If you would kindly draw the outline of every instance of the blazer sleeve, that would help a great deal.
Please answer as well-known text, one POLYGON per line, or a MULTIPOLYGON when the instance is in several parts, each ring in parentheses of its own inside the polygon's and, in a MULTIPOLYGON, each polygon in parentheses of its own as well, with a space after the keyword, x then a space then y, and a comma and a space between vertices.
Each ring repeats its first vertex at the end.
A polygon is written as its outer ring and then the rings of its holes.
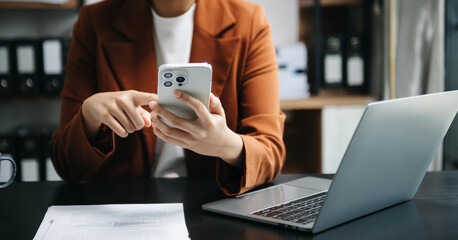
POLYGON ((247 49, 246 60, 243 67, 244 70, 240 80, 239 95, 238 99, 240 108, 237 132, 244 142, 243 159, 243 172, 239 173, 221 160, 217 162, 217 181, 223 191, 227 195, 236 195, 247 191, 257 186, 271 181, 279 174, 284 164, 286 152, 283 137, 285 116, 280 109, 278 74, 275 49, 273 44, 271 32, 262 7, 258 6, 255 11, 252 20, 250 37, 247 49))
POLYGON ((103 162, 114 150, 114 139, 113 132, 105 127, 103 127, 97 139, 93 144, 89 143, 84 128, 83 116, 81 110, 82 104, 85 99, 96 93, 96 47, 97 42, 87 9, 82 7, 77 21, 74 26, 71 45, 65 68, 66 72, 65 84, 61 94, 62 101, 60 123, 58 130, 53 135, 51 143, 51 157, 55 168, 59 175, 65 180, 70 182, 74 182, 86 179, 95 174, 103 162))

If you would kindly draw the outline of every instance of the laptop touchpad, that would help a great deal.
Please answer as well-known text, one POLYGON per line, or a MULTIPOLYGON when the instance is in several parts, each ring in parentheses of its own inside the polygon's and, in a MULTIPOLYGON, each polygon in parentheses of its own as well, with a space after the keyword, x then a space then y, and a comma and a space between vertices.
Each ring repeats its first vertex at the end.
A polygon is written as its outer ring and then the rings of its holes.
POLYGON ((239 198, 248 201, 253 201, 259 203, 259 207, 273 205, 293 200, 310 195, 315 193, 320 192, 320 190, 303 188, 285 185, 279 185, 274 187, 265 189, 261 191, 255 192, 246 196, 239 198))
POLYGON ((286 184, 292 186, 321 190, 328 190, 331 184, 332 180, 328 179, 313 177, 305 177, 303 178, 302 178, 285 183, 286 184))

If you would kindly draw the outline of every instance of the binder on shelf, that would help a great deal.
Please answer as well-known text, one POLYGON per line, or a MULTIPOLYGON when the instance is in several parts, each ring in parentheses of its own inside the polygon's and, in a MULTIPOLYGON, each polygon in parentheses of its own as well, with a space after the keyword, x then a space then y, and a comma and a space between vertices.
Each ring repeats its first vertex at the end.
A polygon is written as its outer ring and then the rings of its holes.
POLYGON ((50 157, 50 144, 53 131, 53 130, 57 128, 49 127, 44 127, 41 129, 42 149, 42 159, 41 163, 42 163, 41 167, 43 168, 45 172, 45 177, 43 178, 47 181, 60 181, 62 180, 58 174, 57 173, 54 167, 50 157))
POLYGON ((10 41, 2 40, 0 40, 0 95, 11 95, 14 93, 13 68, 14 67, 13 63, 12 50, 12 46, 10 41))
POLYGON ((16 72, 15 77, 15 81, 16 89, 17 93, 22 95, 39 94, 40 92, 40 76, 41 68, 40 70, 41 62, 41 49, 38 45, 38 41, 34 40, 17 40, 14 45, 15 45, 16 72))
POLYGON ((20 127, 17 132, 17 144, 18 142, 16 158, 18 163, 18 175, 20 180, 26 182, 30 182, 39 181, 44 179, 44 170, 41 166, 43 165, 40 160, 41 160, 41 141, 39 133, 35 129, 26 127, 20 127))
POLYGON ((333 34, 324 36, 323 51, 323 59, 322 70, 323 74, 322 85, 324 87, 342 87, 344 83, 344 68, 343 66, 344 62, 343 39, 342 34, 333 34))
POLYGON ((63 67, 64 53, 63 41, 60 39, 44 39, 41 43, 42 53, 43 59, 42 63, 43 63, 42 87, 41 91, 45 94, 59 94, 63 87, 64 75, 63 67))
POLYGON ((13 154, 14 152, 14 139, 12 135, 10 134, 1 134, 0 137, 0 153, 3 154, 13 154))
POLYGON ((362 40, 361 36, 355 35, 350 35, 347 39, 347 56, 346 60, 347 86, 350 87, 362 87, 365 81, 364 76, 364 62, 362 46, 362 40))

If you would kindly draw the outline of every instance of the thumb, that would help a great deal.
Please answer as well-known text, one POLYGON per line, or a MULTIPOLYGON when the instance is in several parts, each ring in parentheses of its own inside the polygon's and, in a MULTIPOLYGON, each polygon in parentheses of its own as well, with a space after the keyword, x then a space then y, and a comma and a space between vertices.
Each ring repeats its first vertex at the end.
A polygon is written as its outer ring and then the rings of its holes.
POLYGON ((209 112, 212 113, 220 115, 224 117, 225 117, 225 113, 221 103, 220 99, 213 95, 213 93, 211 93, 210 99, 209 112))
POLYGON ((151 121, 151 117, 150 113, 143 108, 142 107, 138 107, 138 112, 139 112, 141 116, 144 121, 145 125, 145 127, 151 127, 152 123, 151 121))
POLYGON ((132 99, 134 103, 136 106, 147 105, 152 101, 157 101, 157 96, 156 94, 143 92, 133 91, 132 94, 132 99))

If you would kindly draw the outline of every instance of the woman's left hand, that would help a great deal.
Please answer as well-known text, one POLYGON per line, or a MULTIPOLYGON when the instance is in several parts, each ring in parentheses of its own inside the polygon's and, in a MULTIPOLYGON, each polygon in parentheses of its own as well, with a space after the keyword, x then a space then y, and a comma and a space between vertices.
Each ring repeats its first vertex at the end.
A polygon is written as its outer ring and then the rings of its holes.
POLYGON ((243 142, 240 136, 228 128, 226 121, 224 110, 219 99, 212 94, 210 100, 210 105, 208 110, 199 100, 181 91, 176 91, 174 95, 180 101, 186 104, 193 109, 197 116, 196 120, 189 120, 178 117, 163 108, 156 102, 150 102, 150 108, 154 111, 151 113, 152 119, 152 126, 155 134, 164 141, 190 150, 202 155, 218 157, 234 167, 240 168, 241 162, 240 158, 243 150, 243 142), (159 117, 175 127, 170 127, 162 121, 159 117))

